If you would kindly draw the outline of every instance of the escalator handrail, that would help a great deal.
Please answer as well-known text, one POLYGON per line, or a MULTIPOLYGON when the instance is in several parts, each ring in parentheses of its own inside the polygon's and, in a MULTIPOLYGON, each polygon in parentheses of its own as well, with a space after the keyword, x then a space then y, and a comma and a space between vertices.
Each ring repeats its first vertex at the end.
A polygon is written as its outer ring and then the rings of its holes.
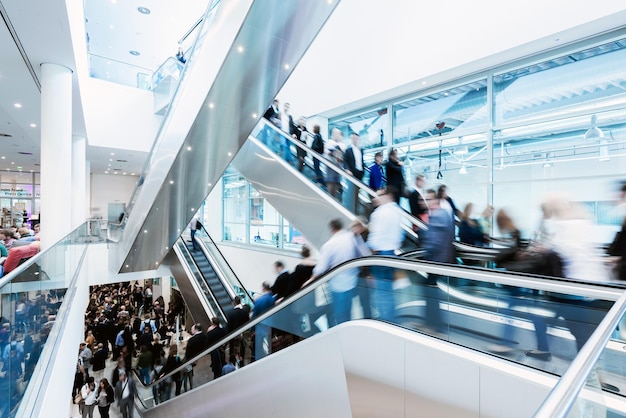
MULTIPOLYGON (((121 228, 124 228, 126 224, 138 195, 144 180, 152 164, 151 160, 157 148, 160 144, 159 139, 161 136, 161 132, 168 121, 169 120, 168 115, 171 111, 171 107, 163 118, 161 124, 153 142, 143 167, 142 167, 139 178, 132 192, 124 211, 124 215, 120 223, 121 228)), ((195 30, 199 24, 200 26, 200 34, 209 20, 207 17, 216 10, 217 6, 221 3, 221 0, 211 0, 207 7, 207 9, 193 27, 195 30)), ((178 84, 175 89, 174 96, 176 94, 180 86, 180 82, 185 77, 184 73, 188 73, 191 69, 190 65, 185 65, 178 84)), ((192 51, 196 49, 198 45, 199 37, 197 37, 191 48, 192 51)), ((192 54, 191 53, 187 62, 188 64, 192 54)))
MULTIPOLYGON (((230 271, 233 278, 242 290, 246 295, 247 299, 252 302, 253 298, 248 291, 241 282, 228 261, 219 248, 206 229, 205 229, 203 225, 200 228, 202 236, 208 238, 219 255, 230 271)), ((219 276, 220 281, 224 282, 224 278, 219 276)), ((224 274, 220 269, 219 273, 224 274)))
POLYGON ((575 402, 580 391, 587 381, 598 360, 626 311, 626 290, 619 300, 615 302, 574 359, 566 371, 561 377, 533 417, 540 418, 565 417, 575 402))
MULTIPOLYGON (((175 247, 174 250, 178 257, 178 251, 181 251, 180 257, 182 257, 185 264, 182 265, 183 269, 188 276, 190 275, 195 278, 193 271, 186 271, 190 268, 187 265, 186 259, 183 255, 183 251, 189 255, 194 264, 195 269, 201 274, 204 280, 204 277, 195 260, 191 254, 190 254, 189 250, 182 237, 179 238, 178 244, 178 248, 175 247), (184 250, 180 249, 182 246, 184 250)), ((209 303, 208 306, 210 310, 211 317, 221 316, 224 320, 226 317, 225 313, 217 300, 213 291, 206 283, 206 287, 209 289, 210 295, 213 300, 214 305, 218 308, 219 312, 214 312, 209 303)))
POLYGON ((546 291, 555 293, 570 294, 598 299, 613 300, 619 300, 623 293, 623 286, 604 283, 583 282, 579 280, 561 278, 550 278, 520 273, 515 273, 475 268, 459 267, 455 265, 425 261, 409 260, 402 258, 387 256, 368 256, 350 260, 335 267, 319 277, 314 283, 298 291, 257 317, 250 320, 193 358, 188 360, 172 371, 147 385, 140 383, 143 387, 151 387, 164 379, 184 370, 186 366, 196 362, 230 341, 235 337, 262 322, 300 298, 314 291, 337 275, 351 269, 376 265, 380 265, 397 269, 418 270, 431 274, 446 276, 460 277, 483 282, 500 284, 546 291))
MULTIPOLYGON (((313 150, 301 141, 293 138, 267 120, 262 118, 259 123, 270 128, 287 140, 295 146, 312 155, 320 161, 325 161, 325 166, 339 174, 343 179, 354 185, 358 188, 366 192, 373 200, 378 194, 371 188, 347 173, 344 169, 338 166, 327 158, 327 156, 320 154, 313 150)), ((401 215, 413 225, 417 225, 420 230, 427 230, 428 228, 426 224, 419 219, 413 216, 409 213, 403 210, 401 215)), ((253 131, 253 133, 257 131, 259 125, 253 131)))

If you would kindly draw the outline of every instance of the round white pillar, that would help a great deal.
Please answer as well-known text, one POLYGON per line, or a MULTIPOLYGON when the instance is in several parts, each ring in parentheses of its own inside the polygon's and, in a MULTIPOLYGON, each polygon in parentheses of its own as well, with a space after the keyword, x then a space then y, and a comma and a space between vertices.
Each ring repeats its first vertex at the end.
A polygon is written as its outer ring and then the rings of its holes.
POLYGON ((72 71, 68 68, 54 63, 41 63, 41 70, 41 218, 42 222, 41 243, 42 250, 48 248, 70 232, 72 228, 72 165, 70 161, 72 154, 72 71))
POLYGON ((71 229, 74 229, 84 222, 88 216, 87 212, 86 197, 86 138, 79 136, 72 136, 72 152, 71 179, 72 183, 71 188, 72 207, 71 214, 71 229))

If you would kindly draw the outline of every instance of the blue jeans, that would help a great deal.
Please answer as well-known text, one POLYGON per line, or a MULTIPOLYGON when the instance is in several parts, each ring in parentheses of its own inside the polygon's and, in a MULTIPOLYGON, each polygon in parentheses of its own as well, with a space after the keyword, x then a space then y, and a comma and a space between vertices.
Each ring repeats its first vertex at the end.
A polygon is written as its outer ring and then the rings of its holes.
POLYGON ((349 321, 351 317, 352 300, 355 295, 355 289, 351 289, 344 292, 332 292, 333 298, 333 312, 335 319, 337 325, 341 323, 349 321))
POLYGON ((190 229, 192 245, 194 250, 196 250, 198 249, 197 246, 195 239, 195 237, 197 230, 193 229, 191 231, 190 229))
MULTIPOLYGON (((378 318, 387 321, 394 323, 396 322, 396 308, 393 288, 394 268, 379 266, 371 266, 372 275, 376 278, 375 304, 379 314, 378 318)), ((395 255, 394 250, 386 250, 376 252, 377 255, 395 255)))
POLYGON ((151 368, 147 367, 149 368, 141 368, 139 369, 141 381, 145 384, 147 385, 151 383, 151 379, 150 375, 151 371, 151 368))

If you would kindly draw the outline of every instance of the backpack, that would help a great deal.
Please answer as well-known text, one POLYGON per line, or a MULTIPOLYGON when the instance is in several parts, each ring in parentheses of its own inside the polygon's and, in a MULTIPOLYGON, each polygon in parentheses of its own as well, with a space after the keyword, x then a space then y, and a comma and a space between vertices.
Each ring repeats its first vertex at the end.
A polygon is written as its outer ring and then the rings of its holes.
POLYGON ((196 220, 196 230, 200 230, 202 229, 202 225, 200 221, 198 220, 196 220))
POLYGON ((318 153, 323 154, 324 150, 324 142, 320 134, 315 134, 314 137, 313 141, 311 146, 312 150, 318 153))

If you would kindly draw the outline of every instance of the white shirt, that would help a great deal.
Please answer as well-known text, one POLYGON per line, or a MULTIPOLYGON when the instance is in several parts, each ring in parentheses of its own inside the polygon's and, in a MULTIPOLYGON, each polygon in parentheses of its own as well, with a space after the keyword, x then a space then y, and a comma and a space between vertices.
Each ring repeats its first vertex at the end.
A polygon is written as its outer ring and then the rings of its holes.
POLYGON ((352 147, 355 160, 355 168, 359 171, 363 171, 362 158, 362 152, 360 148, 354 146, 352 147))
POLYGON ((289 115, 287 112, 283 111, 281 114, 281 127, 283 131, 289 134, 291 133, 290 130, 289 115))
POLYGON ((368 241, 369 247, 374 251, 387 251, 401 248, 404 237, 404 231, 402 227, 402 216, 400 207, 394 201, 385 203, 375 209, 370 218, 368 241))
MULTIPOLYGON (((319 276, 336 266, 347 261, 363 255, 356 245, 356 241, 353 233, 346 230, 342 230, 337 232, 321 247, 318 261, 314 268, 313 273, 315 276, 319 276)), ((335 276, 329 283, 330 291, 339 292, 345 292, 351 290, 356 286, 358 275, 358 269, 351 269, 335 276)))

